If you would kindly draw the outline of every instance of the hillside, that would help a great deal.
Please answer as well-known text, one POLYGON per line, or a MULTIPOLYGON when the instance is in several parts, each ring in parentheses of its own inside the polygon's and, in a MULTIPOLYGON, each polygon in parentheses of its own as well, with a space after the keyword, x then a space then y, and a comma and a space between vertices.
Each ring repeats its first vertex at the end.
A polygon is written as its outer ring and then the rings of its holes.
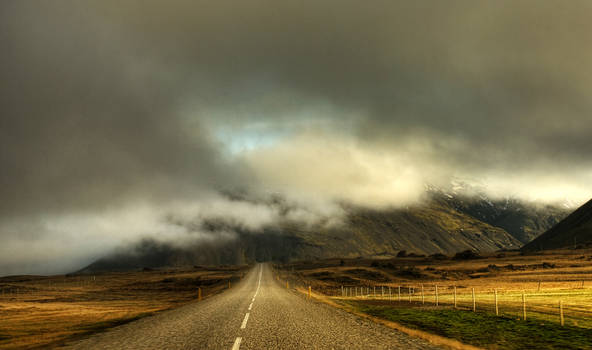
POLYGON ((251 232, 224 224, 218 228, 209 223, 208 230, 233 230, 237 235, 236 239, 181 247, 170 244, 146 240, 129 249, 121 250, 90 265, 80 272, 138 269, 146 267, 175 266, 209 264, 236 264, 257 261, 278 261, 309 260, 336 257, 356 257, 393 256, 402 250, 418 254, 432 254, 436 253, 451 254, 468 249, 484 252, 489 252, 504 249, 518 249, 522 244, 502 228, 495 227, 457 210, 446 201, 432 199, 421 205, 404 209, 374 210, 356 207, 345 207, 346 215, 342 226, 330 228, 322 227, 309 227, 291 222, 285 222, 266 228, 261 232, 251 232))
POLYGON ((444 202, 433 200, 423 205, 406 209, 378 210, 358 209, 350 209, 348 213, 348 224, 346 228, 337 232, 330 232, 326 235, 336 240, 341 237, 339 244, 332 242, 326 242, 325 246, 332 243, 336 249, 330 249, 328 253, 334 256, 354 256, 393 255, 402 250, 419 254, 431 254, 438 253, 451 254, 468 249, 479 251, 493 251, 501 249, 512 249, 520 247, 520 242, 504 231, 456 210, 444 202))
POLYGON ((592 199, 549 230, 522 248, 525 251, 531 251, 571 247, 582 245, 586 246, 592 244, 592 199))
POLYGON ((459 182, 454 182, 447 188, 439 188, 432 186, 428 186, 427 192, 431 198, 440 202, 445 201, 456 210, 493 226, 503 229, 524 244, 529 242, 561 221, 572 211, 572 204, 568 202, 554 205, 525 201, 510 197, 502 198, 492 198, 486 194, 486 188, 459 182))

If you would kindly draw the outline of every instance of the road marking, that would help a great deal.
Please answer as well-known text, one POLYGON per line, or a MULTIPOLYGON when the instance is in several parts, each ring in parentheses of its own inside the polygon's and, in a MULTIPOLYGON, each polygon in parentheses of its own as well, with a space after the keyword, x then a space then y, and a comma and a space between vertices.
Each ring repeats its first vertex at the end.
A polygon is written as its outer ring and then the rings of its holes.
POLYGON ((253 303, 251 303, 248 308, 249 311, 252 309, 253 303))
POLYGON ((246 327, 249 316, 250 313, 246 313, 245 317, 241 325, 241 329, 245 329, 246 327))
POLYGON ((240 348, 240 346, 242 339, 241 337, 237 337, 235 340, 234 344, 232 348, 232 350, 239 350, 240 348))
POLYGON ((258 283, 256 291, 254 295, 253 299, 254 301, 254 299, 257 295, 260 288, 262 273, 262 268, 261 266, 259 273, 258 279, 258 283))

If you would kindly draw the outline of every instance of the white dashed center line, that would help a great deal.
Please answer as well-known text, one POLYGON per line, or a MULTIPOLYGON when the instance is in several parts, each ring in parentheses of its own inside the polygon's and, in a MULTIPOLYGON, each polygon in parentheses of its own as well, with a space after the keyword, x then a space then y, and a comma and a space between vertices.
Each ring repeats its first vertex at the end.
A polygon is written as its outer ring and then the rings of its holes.
POLYGON ((245 330, 247 323, 250 313, 246 313, 245 317, 242 323, 240 328, 245 330))
POLYGON ((234 344, 232 348, 232 350, 239 350, 240 348, 240 346, 242 339, 241 337, 237 337, 235 340, 234 344))
MULTIPOLYGON (((248 311, 251 311, 254 302, 260 288, 262 273, 262 265, 260 268, 257 287, 256 291, 248 308, 248 311)), ((237 337, 235 340, 232 350, 238 350, 240 349, 240 345, 242 341, 242 337, 237 337)), ((250 313, 248 312, 247 312, 241 325, 240 329, 244 329, 246 328, 250 313)))

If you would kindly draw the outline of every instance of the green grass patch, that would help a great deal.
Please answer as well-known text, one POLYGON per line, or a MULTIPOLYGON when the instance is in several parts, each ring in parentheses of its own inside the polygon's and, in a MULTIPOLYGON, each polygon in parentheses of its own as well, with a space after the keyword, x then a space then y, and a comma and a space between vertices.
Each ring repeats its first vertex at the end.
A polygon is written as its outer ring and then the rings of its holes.
POLYGON ((592 330, 571 326, 562 327, 556 323, 545 321, 530 320, 524 321, 506 317, 501 317, 488 313, 464 311, 448 309, 398 308, 388 306, 367 305, 361 302, 353 302, 352 305, 359 311, 377 317, 396 322, 411 328, 418 329, 449 338, 456 339, 464 343, 486 348, 503 349, 592 349, 592 330))

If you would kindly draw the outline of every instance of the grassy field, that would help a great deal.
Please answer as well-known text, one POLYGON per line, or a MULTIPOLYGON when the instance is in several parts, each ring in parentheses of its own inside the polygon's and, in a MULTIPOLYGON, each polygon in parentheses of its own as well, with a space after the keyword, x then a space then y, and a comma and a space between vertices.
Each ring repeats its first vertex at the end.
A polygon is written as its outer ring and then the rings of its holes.
MULTIPOLYGON (((413 318, 403 312, 412 313, 419 319, 425 318, 427 322, 417 322, 413 327, 462 340, 466 340, 462 334, 456 335, 451 331, 456 325, 448 325, 445 330, 433 328, 427 320, 450 317, 471 328, 476 319, 500 318, 502 324, 486 322, 480 323, 480 329, 484 329, 484 335, 503 329, 500 334, 508 333, 505 339, 509 340, 519 336, 511 332, 512 327, 525 327, 531 331, 538 327, 543 327, 536 332, 549 332, 549 327, 559 329, 561 333, 567 329, 575 330, 565 339, 574 341, 569 345, 578 348, 578 334, 585 334, 592 339, 592 250, 562 250, 536 255, 523 255, 518 252, 507 252, 465 259, 440 256, 422 257, 417 256, 385 259, 338 259, 277 265, 276 270, 281 280, 290 280, 292 284, 310 286, 315 292, 328 296, 335 302, 357 305, 361 311, 403 323, 413 318), (564 326, 560 325, 560 300, 563 308, 564 326), (473 290, 475 297, 475 308, 477 312, 473 313, 473 290), (525 305, 527 322, 522 319, 525 305), (498 316, 495 306, 497 292, 498 316), (436 306, 436 286, 438 293, 436 306), (456 309, 454 306, 456 289, 456 309)), ((491 348, 506 348, 503 341, 492 344, 491 348)), ((566 348, 563 341, 546 348, 566 348)), ((589 343, 583 348, 592 348, 589 343)))
POLYGON ((130 273, 117 273, 77 276, 16 276, 0 278, 0 348, 5 349, 21 348, 26 349, 62 343, 66 340, 92 333, 157 312, 179 306, 196 300, 198 288, 202 288, 203 297, 207 297, 227 288, 229 281, 238 281, 247 270, 247 266, 235 267, 176 269, 149 271, 130 273))
POLYGON ((408 327, 427 331, 442 336, 459 340, 464 343, 486 348, 513 349, 587 349, 592 348, 592 333, 588 329, 572 326, 558 327, 554 324, 532 320, 523 321, 509 317, 499 317, 492 313, 463 311, 440 308, 434 308, 424 309, 371 304, 364 301, 350 303, 359 311, 377 317, 396 322, 408 327))

